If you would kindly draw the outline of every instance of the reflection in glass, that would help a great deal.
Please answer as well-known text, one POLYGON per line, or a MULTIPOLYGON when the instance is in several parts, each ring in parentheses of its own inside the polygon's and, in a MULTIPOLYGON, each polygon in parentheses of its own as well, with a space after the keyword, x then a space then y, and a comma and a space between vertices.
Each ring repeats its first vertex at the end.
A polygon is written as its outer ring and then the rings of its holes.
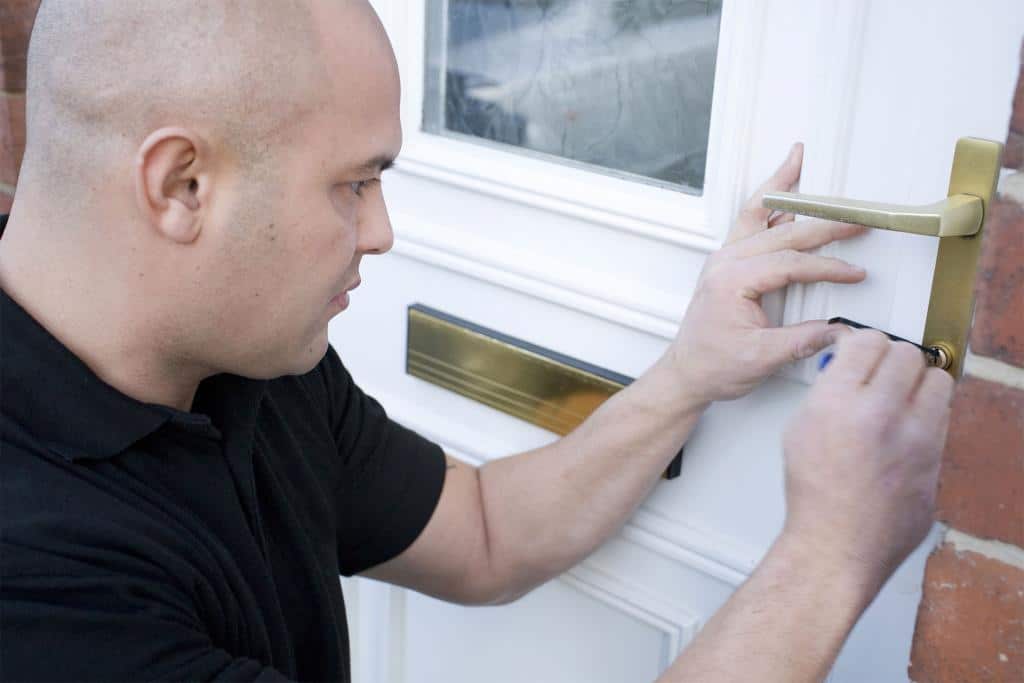
POLYGON ((698 192, 703 188, 721 5, 721 0, 428 0, 428 37, 424 124, 426 132, 448 135, 463 135, 598 166, 607 171, 635 174, 698 192))

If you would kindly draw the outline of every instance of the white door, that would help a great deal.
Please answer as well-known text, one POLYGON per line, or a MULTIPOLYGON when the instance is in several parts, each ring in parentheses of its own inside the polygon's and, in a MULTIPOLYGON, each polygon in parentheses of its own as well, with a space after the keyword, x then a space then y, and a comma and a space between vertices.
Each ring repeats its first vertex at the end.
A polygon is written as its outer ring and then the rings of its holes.
MULTIPOLYGON (((405 148, 383 183, 397 237, 391 255, 363 260, 364 284, 330 336, 358 382, 398 420, 441 443, 450 454, 475 464, 536 447, 556 438, 548 432, 405 374, 405 307, 419 303, 635 378, 654 361, 674 334, 706 256, 722 242, 739 204, 781 160, 793 140, 806 143, 802 192, 902 203, 928 203, 945 197, 955 140, 962 136, 1004 139, 1024 22, 1021 0, 631 0, 375 0, 397 51, 402 71, 405 148)), ((662 482, 623 531, 578 567, 508 607, 461 608, 368 580, 345 580, 358 682, 651 681, 661 672, 753 569, 781 527, 784 512, 780 434, 815 372, 811 362, 784 371, 743 400, 711 406, 687 446, 680 478, 662 482)), ((867 237, 827 248, 870 271, 860 285, 795 287, 768 302, 785 323, 841 315, 919 341, 922 333, 938 240, 874 230, 867 237)), ((925 560, 936 533, 895 575, 858 625, 833 671, 834 681, 904 681, 925 560)))

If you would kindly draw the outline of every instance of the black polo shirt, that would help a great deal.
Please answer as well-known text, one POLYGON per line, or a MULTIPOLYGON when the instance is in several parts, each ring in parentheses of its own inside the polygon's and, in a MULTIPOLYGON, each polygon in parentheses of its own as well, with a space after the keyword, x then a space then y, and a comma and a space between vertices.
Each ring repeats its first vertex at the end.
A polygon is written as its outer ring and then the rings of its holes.
POLYGON ((134 681, 151 680, 349 680, 349 649, 344 604, 338 574, 353 575, 393 557, 409 546, 428 522, 440 495, 446 466, 441 448, 390 420, 380 405, 357 387, 332 348, 311 373, 259 382, 224 373, 201 382, 191 413, 136 401, 103 382, 13 300, 0 291, 0 642, 0 680, 134 681))

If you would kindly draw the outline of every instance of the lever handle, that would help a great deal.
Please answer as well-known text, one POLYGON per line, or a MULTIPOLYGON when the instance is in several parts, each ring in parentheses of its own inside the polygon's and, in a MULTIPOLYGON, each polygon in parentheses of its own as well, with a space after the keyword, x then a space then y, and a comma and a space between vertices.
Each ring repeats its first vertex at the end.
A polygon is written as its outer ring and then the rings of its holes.
POLYGON ((940 237, 922 343, 923 350, 931 362, 946 369, 956 378, 962 374, 973 310, 974 288, 982 234, 1000 172, 1002 145, 993 141, 967 137, 958 139, 954 152, 947 199, 924 206, 905 206, 781 192, 765 193, 762 206, 777 210, 885 229, 940 237))
POLYGON ((768 192, 763 196, 763 206, 780 211, 901 232, 940 237, 964 237, 976 234, 981 228, 984 213, 982 199, 968 194, 955 194, 932 204, 920 206, 909 206, 785 192, 768 192))

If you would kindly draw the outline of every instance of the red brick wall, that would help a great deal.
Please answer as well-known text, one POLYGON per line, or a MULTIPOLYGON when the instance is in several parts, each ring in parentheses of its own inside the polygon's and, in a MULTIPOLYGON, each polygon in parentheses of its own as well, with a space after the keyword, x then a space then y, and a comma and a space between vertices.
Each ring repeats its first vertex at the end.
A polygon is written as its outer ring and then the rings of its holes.
MULTIPOLYGON (((978 290, 978 302, 967 373, 959 388, 940 486, 940 518, 953 529, 928 562, 909 675, 918 683, 951 683, 955 681, 1024 681, 1024 406, 1024 52, 1022 48, 1022 71, 1015 94, 1004 165, 1019 172, 1004 179, 998 202, 987 225, 978 290)), ((0 7, 0 191, 0 212, 8 211, 24 146, 25 47, 38 0, 2 0, 0 7)))
POLYGON ((909 673, 916 683, 986 682, 991 681, 1024 682, 1024 397, 1024 49, 1022 45, 1020 74, 1014 95, 1003 166, 1014 171, 1002 179, 999 195, 986 225, 977 289, 977 303, 965 376, 957 388, 952 426, 944 458, 939 491, 939 519, 950 526, 945 542, 928 560, 909 673))
POLYGON ((0 214, 9 211, 24 148, 24 121, 25 57, 28 38, 39 0, 1 0, 0 5, 0 214))

